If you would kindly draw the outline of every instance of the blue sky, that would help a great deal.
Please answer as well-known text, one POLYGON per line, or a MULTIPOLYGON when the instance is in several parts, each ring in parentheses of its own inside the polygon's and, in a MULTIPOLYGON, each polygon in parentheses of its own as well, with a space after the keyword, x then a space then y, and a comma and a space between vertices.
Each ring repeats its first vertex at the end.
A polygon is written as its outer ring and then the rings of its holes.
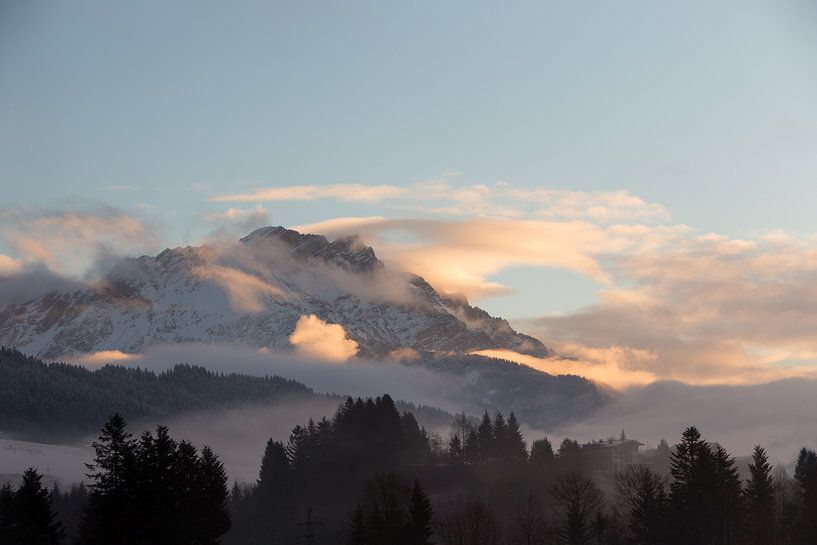
MULTIPOLYGON (((161 244, 196 242, 213 227, 202 223, 202 214, 223 212, 232 205, 211 198, 261 187, 339 184, 411 186, 457 170, 451 184, 467 186, 505 182, 517 188, 599 192, 623 191, 666 208, 670 222, 743 239, 773 229, 812 233, 817 193, 817 4, 807 0, 519 2, 115 2, 104 1, 34 2, 8 0, 0 8, 0 176, 6 209, 90 209, 110 206, 149 218, 159 226, 161 244)), ((572 310, 594 302, 599 281, 565 268, 520 264, 490 273, 490 279, 513 288, 514 293, 484 300, 488 309, 512 318, 572 310)), ((323 200, 262 202, 271 224, 304 225, 344 216, 440 217, 385 202, 323 200)))

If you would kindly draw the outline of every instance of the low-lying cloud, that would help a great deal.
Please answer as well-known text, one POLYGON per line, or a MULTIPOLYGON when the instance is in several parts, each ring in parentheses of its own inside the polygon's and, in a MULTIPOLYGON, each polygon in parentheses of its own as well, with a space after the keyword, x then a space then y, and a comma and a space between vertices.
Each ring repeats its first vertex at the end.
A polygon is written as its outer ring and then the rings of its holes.
POLYGON ((358 343, 352 339, 348 338, 345 330, 341 325, 328 323, 314 315, 305 315, 300 317, 293 332, 288 339, 300 355, 332 362, 344 362, 358 354, 358 343))
POLYGON ((800 447, 817 448, 817 395, 817 380, 797 379, 747 386, 696 386, 675 382, 657 382, 644 387, 634 387, 618 395, 614 402, 588 419, 549 431, 555 437, 567 436, 584 441, 616 435, 623 428, 629 437, 637 439, 654 448, 663 437, 671 444, 678 442, 682 431, 689 426, 697 426, 707 440, 720 443, 735 456, 749 456, 754 445, 759 444, 766 448, 774 463, 792 464, 800 447))

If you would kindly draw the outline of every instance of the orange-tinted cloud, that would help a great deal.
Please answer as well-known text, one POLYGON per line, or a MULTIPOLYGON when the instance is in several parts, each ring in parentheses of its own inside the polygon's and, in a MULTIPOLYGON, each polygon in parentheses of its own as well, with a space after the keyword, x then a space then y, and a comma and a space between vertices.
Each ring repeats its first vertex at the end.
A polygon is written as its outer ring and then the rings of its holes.
POLYGON ((335 199, 348 202, 377 202, 385 199, 398 197, 406 193, 406 188, 397 186, 385 185, 376 185, 370 186, 358 184, 334 184, 330 185, 306 185, 279 187, 261 188, 242 193, 215 196, 211 200, 217 202, 251 202, 274 201, 309 201, 321 199, 335 199))
POLYGON ((80 355, 69 358, 70 361, 90 367, 100 367, 108 364, 125 363, 138 360, 141 355, 125 353, 119 350, 105 350, 88 354, 80 355))
POLYGON ((87 272, 100 257, 111 255, 129 255, 155 251, 159 243, 157 234, 140 219, 130 214, 115 209, 107 208, 94 211, 87 211, 7 210, 0 214, 0 236, 6 245, 11 249, 15 259, 22 264, 42 264, 53 272, 61 274, 81 275, 87 272))
POLYGON ((358 350, 357 342, 348 338, 344 329, 341 325, 328 323, 313 315, 304 315, 299 318, 294 331, 288 340, 295 347, 297 352, 304 356, 334 362, 345 362, 357 354, 358 350))

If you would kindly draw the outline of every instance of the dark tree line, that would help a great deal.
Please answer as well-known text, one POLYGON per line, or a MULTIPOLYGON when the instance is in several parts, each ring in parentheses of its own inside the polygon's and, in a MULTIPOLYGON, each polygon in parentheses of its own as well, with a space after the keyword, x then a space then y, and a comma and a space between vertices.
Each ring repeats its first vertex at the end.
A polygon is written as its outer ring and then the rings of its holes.
POLYGON ((124 418, 116 414, 106 422, 98 439, 93 444, 95 459, 88 466, 90 487, 76 486, 64 494, 56 486, 50 493, 42 485, 40 475, 31 468, 24 475, 22 484, 15 492, 8 483, 0 491, 0 545, 43 545, 61 543, 66 536, 73 543, 84 545, 217 545, 231 526, 226 472, 217 455, 205 445, 200 451, 187 441, 177 441, 170 436, 166 427, 158 426, 154 432, 145 431, 136 439, 128 432, 124 418))
POLYGON ((53 509, 51 493, 42 484, 42 477, 35 469, 27 469, 23 475, 22 482, 16 490, 8 483, 0 487, 0 545, 55 545, 61 542, 65 534, 64 530, 53 509))
MULTIPOLYGON (((756 446, 745 482, 738 474, 734 458, 719 445, 705 441, 695 427, 686 429, 676 447, 662 442, 653 466, 633 465, 611 478, 595 472, 585 447, 567 438, 555 449, 547 437, 534 441, 528 450, 514 415, 486 414, 478 421, 457 415, 446 445, 420 427, 410 413, 400 413, 388 395, 373 399, 346 399, 332 419, 311 420, 294 428, 286 441, 268 440, 257 480, 253 485, 235 486, 228 495, 224 472, 217 458, 206 448, 199 453, 188 443, 171 439, 164 427, 135 439, 128 434, 120 416, 109 419, 95 445, 97 456, 89 471, 94 484, 64 492, 43 490, 38 479, 28 496, 39 498, 41 527, 55 544, 65 531, 79 543, 217 543, 222 535, 225 544, 295 544, 312 535, 323 545, 809 545, 817 543, 817 452, 802 449, 792 478, 770 464, 763 448, 756 446)), ((0 527, 9 532, 10 507, 17 493, 7 486, 1 496, 0 527)))
POLYGON ((199 451, 187 441, 176 441, 170 436, 166 427, 157 426, 155 434, 145 430, 137 440, 127 432, 125 420, 118 414, 108 420, 93 447, 96 452, 95 461, 87 466, 92 483, 87 505, 80 523, 80 543, 89 545, 122 544, 152 544, 159 543, 201 545, 217 544, 231 525, 228 503, 227 478, 222 464, 216 454, 206 445, 199 451))
POLYGON ((119 413, 130 419, 165 416, 181 412, 237 405, 241 403, 279 401, 312 395, 312 391, 300 383, 279 377, 258 377, 236 374, 215 373, 198 366, 180 365, 159 374, 137 368, 109 365, 93 371, 81 366, 61 363, 46 363, 15 350, 0 347, 0 429, 30 440, 61 440, 93 432, 110 414, 119 413))

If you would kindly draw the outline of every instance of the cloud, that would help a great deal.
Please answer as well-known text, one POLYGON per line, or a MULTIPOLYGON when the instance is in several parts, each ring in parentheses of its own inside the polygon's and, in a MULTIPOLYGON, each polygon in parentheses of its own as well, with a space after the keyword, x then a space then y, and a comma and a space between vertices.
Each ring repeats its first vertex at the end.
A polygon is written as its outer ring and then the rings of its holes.
POLYGON ((817 423, 817 381, 808 379, 777 381, 765 384, 746 386, 696 386, 675 382, 657 382, 644 387, 634 387, 618 395, 612 403, 582 422, 577 422, 549 431, 550 436, 566 436, 583 441, 607 437, 624 429, 628 435, 653 447, 664 437, 672 444, 678 441, 683 430, 689 426, 697 426, 707 440, 719 442, 733 454, 739 456, 749 456, 754 445, 761 444, 769 452, 773 462, 791 464, 801 447, 817 448, 817 436, 813 433, 817 423))
POLYGON ((219 227, 234 227, 244 233, 269 224, 269 213, 267 209, 260 205, 253 208, 248 208, 232 207, 219 212, 210 212, 202 214, 202 219, 219 227))
POLYGON ((287 298, 284 292, 279 288, 253 274, 242 271, 236 268, 212 263, 193 268, 193 273, 199 277, 215 281, 226 292, 231 307, 235 312, 252 313, 259 313, 267 309, 265 298, 271 298, 280 302, 286 302, 287 298))
POLYGON ((655 355, 643 351, 622 347, 613 347, 605 349, 592 349, 578 345, 563 345, 555 348, 565 357, 539 358, 507 350, 480 350, 473 354, 513 361, 553 375, 577 375, 618 389, 632 386, 650 384, 658 379, 651 371, 632 368, 631 361, 644 359, 651 360, 655 355))
POLYGON ((549 220, 590 221, 607 224, 617 222, 666 222, 671 218, 668 210, 662 205, 648 202, 623 190, 590 192, 543 188, 518 188, 506 183, 498 183, 494 185, 453 183, 452 179, 461 175, 455 171, 444 171, 440 178, 400 186, 392 185, 335 184, 331 185, 305 185, 255 189, 249 192, 215 196, 211 200, 218 202, 305 201, 332 199, 348 202, 373 202, 392 201, 405 210, 427 214, 463 216, 481 216, 499 218, 520 218, 549 220))
POLYGON ((294 331, 288 341, 295 347, 297 352, 306 357, 312 357, 327 361, 338 362, 344 362, 357 354, 358 348, 357 342, 347 337, 344 328, 337 324, 330 324, 313 315, 299 317, 294 331))
MULTIPOLYGON (((511 289, 491 279, 498 272, 520 265, 561 268, 573 271, 598 282, 597 303, 570 313, 517 321, 516 325, 577 362, 536 362, 537 367, 577 373, 620 386, 664 379, 680 380, 693 384, 751 384, 793 377, 809 377, 817 375, 817 275, 817 236, 772 231, 749 238, 737 238, 715 233, 704 233, 685 225, 654 225, 565 220, 531 220, 482 217, 463 220, 363 218, 344 217, 299 227, 304 230, 336 236, 359 232, 388 264, 421 274, 438 289, 479 297, 502 295, 511 289)), ((618 206, 641 206, 624 194, 618 206)))
POLYGON ((156 250, 159 243, 158 237, 152 228, 135 216, 113 208, 104 208, 90 211, 72 211, 28 209, 8 209, 0 211, 0 237, 13 255, 8 257, 25 266, 34 266, 41 264, 54 273, 76 276, 87 274, 99 260, 115 255, 129 255, 156 250))
POLYGON ((331 185, 305 185, 255 189, 245 193, 241 193, 215 196, 211 200, 217 202, 251 202, 274 201, 311 201, 321 199, 335 199, 347 202, 376 202, 386 199, 399 197, 407 192, 407 188, 390 185, 374 185, 370 186, 359 184, 333 184, 331 185))
POLYGON ((778 233, 749 240, 735 239, 715 234, 665 234, 661 239, 609 258, 607 267, 614 284, 599 291, 596 304, 567 315, 545 316, 519 324, 542 339, 575 344, 591 349, 621 346, 654 354, 654 358, 633 364, 662 378, 680 380, 694 384, 747 384, 800 376, 817 376, 817 340, 813 335, 817 322, 817 253, 812 237, 782 236, 778 233))
POLYGON ((629 241, 611 234, 601 227, 585 222, 567 222, 495 219, 486 218, 458 221, 369 218, 340 218, 315 224, 297 226, 298 231, 322 233, 332 238, 357 233, 376 248, 379 256, 392 265, 421 275, 437 288, 447 292, 462 293, 470 297, 480 297, 507 293, 509 288, 489 280, 490 276, 506 268, 523 265, 564 268, 575 271, 601 282, 608 282, 609 278, 598 259, 599 254, 619 249, 629 241))
POLYGON ((141 355, 125 353, 119 350, 104 350, 92 353, 75 356, 67 359, 67 361, 84 365, 91 368, 103 366, 109 364, 125 363, 139 360, 141 355))
POLYGON ((20 272, 23 267, 23 263, 22 261, 0 253, 0 276, 6 276, 14 274, 20 272))

